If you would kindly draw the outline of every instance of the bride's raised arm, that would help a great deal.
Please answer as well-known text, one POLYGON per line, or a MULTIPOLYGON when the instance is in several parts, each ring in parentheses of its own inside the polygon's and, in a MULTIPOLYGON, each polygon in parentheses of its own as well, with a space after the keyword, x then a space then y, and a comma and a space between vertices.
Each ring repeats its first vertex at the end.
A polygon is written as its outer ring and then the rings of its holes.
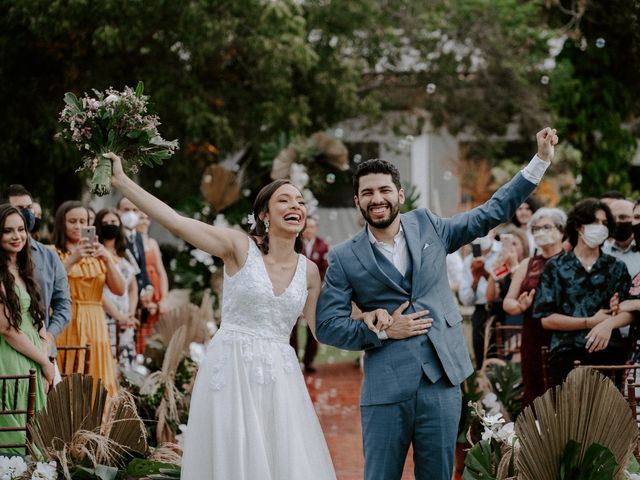
POLYGON ((112 180, 112 186, 121 192, 124 196, 130 200, 142 211, 174 234, 198 248, 212 255, 222 258, 225 262, 231 261, 239 266, 244 262, 247 242, 245 234, 229 228, 214 227, 203 222, 180 215, 172 208, 139 186, 124 173, 120 158, 112 153, 106 153, 105 157, 111 159, 113 167, 112 180))

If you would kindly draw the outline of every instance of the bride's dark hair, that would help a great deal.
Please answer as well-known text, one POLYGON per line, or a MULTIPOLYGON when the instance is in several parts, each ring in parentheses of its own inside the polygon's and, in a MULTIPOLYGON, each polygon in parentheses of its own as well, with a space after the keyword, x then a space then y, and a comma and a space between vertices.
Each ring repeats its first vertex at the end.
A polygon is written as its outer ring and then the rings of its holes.
MULTIPOLYGON (((266 255, 269 250, 269 239, 264 221, 259 216, 268 212, 269 201, 275 192, 283 185, 287 184, 292 185, 291 181, 284 179, 280 179, 272 182, 263 187, 256 196, 253 207, 253 213, 255 220, 255 224, 251 229, 249 233, 262 253, 266 255)), ((295 240, 294 249, 296 253, 301 253, 303 248, 303 242, 300 234, 295 240)))

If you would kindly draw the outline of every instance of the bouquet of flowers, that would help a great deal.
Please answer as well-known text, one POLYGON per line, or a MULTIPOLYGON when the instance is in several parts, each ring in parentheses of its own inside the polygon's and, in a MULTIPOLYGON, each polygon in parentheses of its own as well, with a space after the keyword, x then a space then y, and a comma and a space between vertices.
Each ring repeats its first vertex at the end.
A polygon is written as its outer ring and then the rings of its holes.
POLYGON ((93 90, 95 96, 91 97, 85 93, 81 99, 71 92, 67 92, 64 97, 65 105, 60 115, 59 122, 64 126, 59 136, 74 143, 78 149, 86 154, 78 171, 86 169, 92 169, 91 192, 98 195, 104 195, 110 192, 112 167, 111 161, 102 155, 108 152, 113 152, 122 158, 124 168, 134 174, 142 164, 149 166, 160 165, 178 149, 178 140, 170 141, 164 140, 156 129, 160 124, 158 116, 149 114, 147 110, 149 97, 143 94, 144 85, 140 81, 135 90, 125 86, 123 93, 110 88, 103 92, 93 90))

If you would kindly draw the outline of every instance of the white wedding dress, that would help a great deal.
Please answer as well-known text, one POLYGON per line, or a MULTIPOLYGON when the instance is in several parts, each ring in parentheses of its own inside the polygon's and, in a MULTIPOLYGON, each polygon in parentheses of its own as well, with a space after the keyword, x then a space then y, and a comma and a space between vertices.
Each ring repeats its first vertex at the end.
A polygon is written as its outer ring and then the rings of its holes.
POLYGON ((225 272, 222 305, 222 324, 209 345, 195 382, 183 452, 182 480, 332 480, 336 478, 329 452, 294 351, 289 344, 289 336, 304 307, 307 296, 306 259, 300 254, 294 277, 282 295, 275 296, 261 253, 250 238, 246 264, 231 278, 225 272))

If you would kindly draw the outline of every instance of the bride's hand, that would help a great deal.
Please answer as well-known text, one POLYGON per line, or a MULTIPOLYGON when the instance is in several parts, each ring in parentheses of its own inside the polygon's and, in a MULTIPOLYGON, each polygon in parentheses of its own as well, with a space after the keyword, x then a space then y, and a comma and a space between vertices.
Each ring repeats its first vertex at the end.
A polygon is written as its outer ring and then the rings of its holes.
POLYGON ((103 154, 103 157, 110 159, 112 163, 112 184, 117 187, 117 181, 122 178, 127 176, 126 175, 123 170, 121 158, 111 151, 107 153, 103 154))

